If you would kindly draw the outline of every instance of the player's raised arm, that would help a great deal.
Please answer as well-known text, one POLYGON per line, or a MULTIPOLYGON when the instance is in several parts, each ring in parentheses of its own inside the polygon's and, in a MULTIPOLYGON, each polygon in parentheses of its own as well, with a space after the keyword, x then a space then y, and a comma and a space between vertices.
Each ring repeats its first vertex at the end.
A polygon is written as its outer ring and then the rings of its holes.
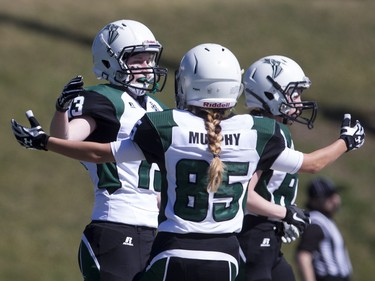
POLYGON ((30 110, 25 113, 31 125, 30 129, 18 123, 13 118, 11 121, 13 132, 18 142, 24 147, 30 149, 43 150, 47 151, 48 150, 72 158, 83 161, 98 163, 113 162, 114 158, 112 154, 109 142, 105 144, 92 142, 70 141, 52 137, 46 134, 33 114, 31 110, 30 110))
POLYGON ((351 125, 351 118, 350 114, 345 114, 341 127, 339 139, 327 146, 309 153, 304 153, 286 148, 280 155, 273 164, 271 168, 273 170, 277 170, 290 173, 302 172, 307 173, 316 173, 320 171, 328 165, 330 165, 346 152, 360 148, 364 144, 365 138, 365 133, 363 127, 357 119, 355 125, 351 125), (300 164, 291 166, 288 164, 300 162, 298 163, 300 164), (292 157, 295 159, 291 161, 292 157))
POLYGON ((318 172, 328 165, 332 163, 337 160, 340 156, 346 152, 360 148, 364 144, 365 138, 365 132, 363 127, 357 119, 354 125, 351 124, 351 114, 345 114, 342 122, 339 139, 329 145, 325 147, 309 153, 304 153, 304 160, 300 169, 299 172, 315 173, 318 172))

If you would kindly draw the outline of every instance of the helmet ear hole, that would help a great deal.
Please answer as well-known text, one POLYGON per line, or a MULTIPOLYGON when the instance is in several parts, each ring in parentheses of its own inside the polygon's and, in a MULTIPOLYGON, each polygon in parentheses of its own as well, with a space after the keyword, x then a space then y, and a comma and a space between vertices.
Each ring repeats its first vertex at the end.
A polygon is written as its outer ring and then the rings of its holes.
POLYGON ((103 65, 108 69, 110 68, 110 62, 106 60, 102 60, 103 65))
POLYGON ((265 95, 269 100, 273 100, 274 99, 274 95, 272 93, 268 92, 264 92, 265 95))

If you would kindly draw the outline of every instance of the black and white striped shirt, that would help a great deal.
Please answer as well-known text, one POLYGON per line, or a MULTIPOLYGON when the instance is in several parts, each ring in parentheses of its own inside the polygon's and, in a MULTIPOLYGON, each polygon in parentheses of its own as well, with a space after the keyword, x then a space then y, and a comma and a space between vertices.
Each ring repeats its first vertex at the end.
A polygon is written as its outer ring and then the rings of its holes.
POLYGON ((318 211, 310 211, 311 225, 306 230, 302 237, 298 250, 305 250, 311 252, 313 255, 313 263, 315 274, 320 277, 327 276, 346 278, 351 276, 352 272, 352 267, 346 246, 345 246, 343 238, 335 222, 318 211))

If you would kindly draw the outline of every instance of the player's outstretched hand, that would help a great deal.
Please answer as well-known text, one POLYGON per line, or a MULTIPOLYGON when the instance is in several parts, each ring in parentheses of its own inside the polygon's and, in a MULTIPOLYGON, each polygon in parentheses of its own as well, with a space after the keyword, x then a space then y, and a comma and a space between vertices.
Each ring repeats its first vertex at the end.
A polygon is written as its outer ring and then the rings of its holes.
POLYGON ((45 133, 37 120, 34 116, 32 110, 27 110, 26 115, 32 128, 25 127, 18 123, 13 119, 11 120, 11 124, 14 135, 17 141, 24 147, 28 149, 47 150, 46 147, 48 140, 49 136, 45 133))
POLYGON ((291 224, 289 224, 285 222, 283 222, 283 234, 281 237, 283 243, 288 243, 288 244, 294 241, 299 238, 300 234, 300 233, 297 227, 291 224))
POLYGON ((84 86, 83 77, 79 75, 69 81, 64 87, 61 93, 56 102, 56 110, 60 112, 65 112, 67 111, 72 100, 80 94, 83 90, 83 84, 84 86))
POLYGON ((342 122, 340 133, 340 138, 344 140, 346 144, 347 148, 347 151, 354 150, 361 147, 364 143, 365 139, 365 132, 363 127, 357 119, 355 125, 351 125, 351 115, 347 113, 347 114, 344 115, 344 118, 342 122))
POLYGON ((285 218, 281 220, 287 223, 295 226, 298 230, 301 235, 305 229, 310 223, 310 221, 309 214, 295 205, 291 205, 286 207, 287 210, 285 218))

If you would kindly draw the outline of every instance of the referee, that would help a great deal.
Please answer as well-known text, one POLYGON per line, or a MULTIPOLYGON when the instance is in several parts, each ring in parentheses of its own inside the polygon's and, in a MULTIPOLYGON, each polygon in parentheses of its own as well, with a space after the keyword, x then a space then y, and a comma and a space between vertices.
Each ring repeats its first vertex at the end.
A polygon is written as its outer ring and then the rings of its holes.
POLYGON ((315 178, 310 183, 308 187, 308 198, 307 207, 310 211, 311 224, 306 229, 302 236, 296 251, 297 264, 303 281, 351 281, 352 268, 348 253, 341 233, 333 219, 333 217, 341 205, 341 198, 335 185, 329 180, 325 178, 315 178))

